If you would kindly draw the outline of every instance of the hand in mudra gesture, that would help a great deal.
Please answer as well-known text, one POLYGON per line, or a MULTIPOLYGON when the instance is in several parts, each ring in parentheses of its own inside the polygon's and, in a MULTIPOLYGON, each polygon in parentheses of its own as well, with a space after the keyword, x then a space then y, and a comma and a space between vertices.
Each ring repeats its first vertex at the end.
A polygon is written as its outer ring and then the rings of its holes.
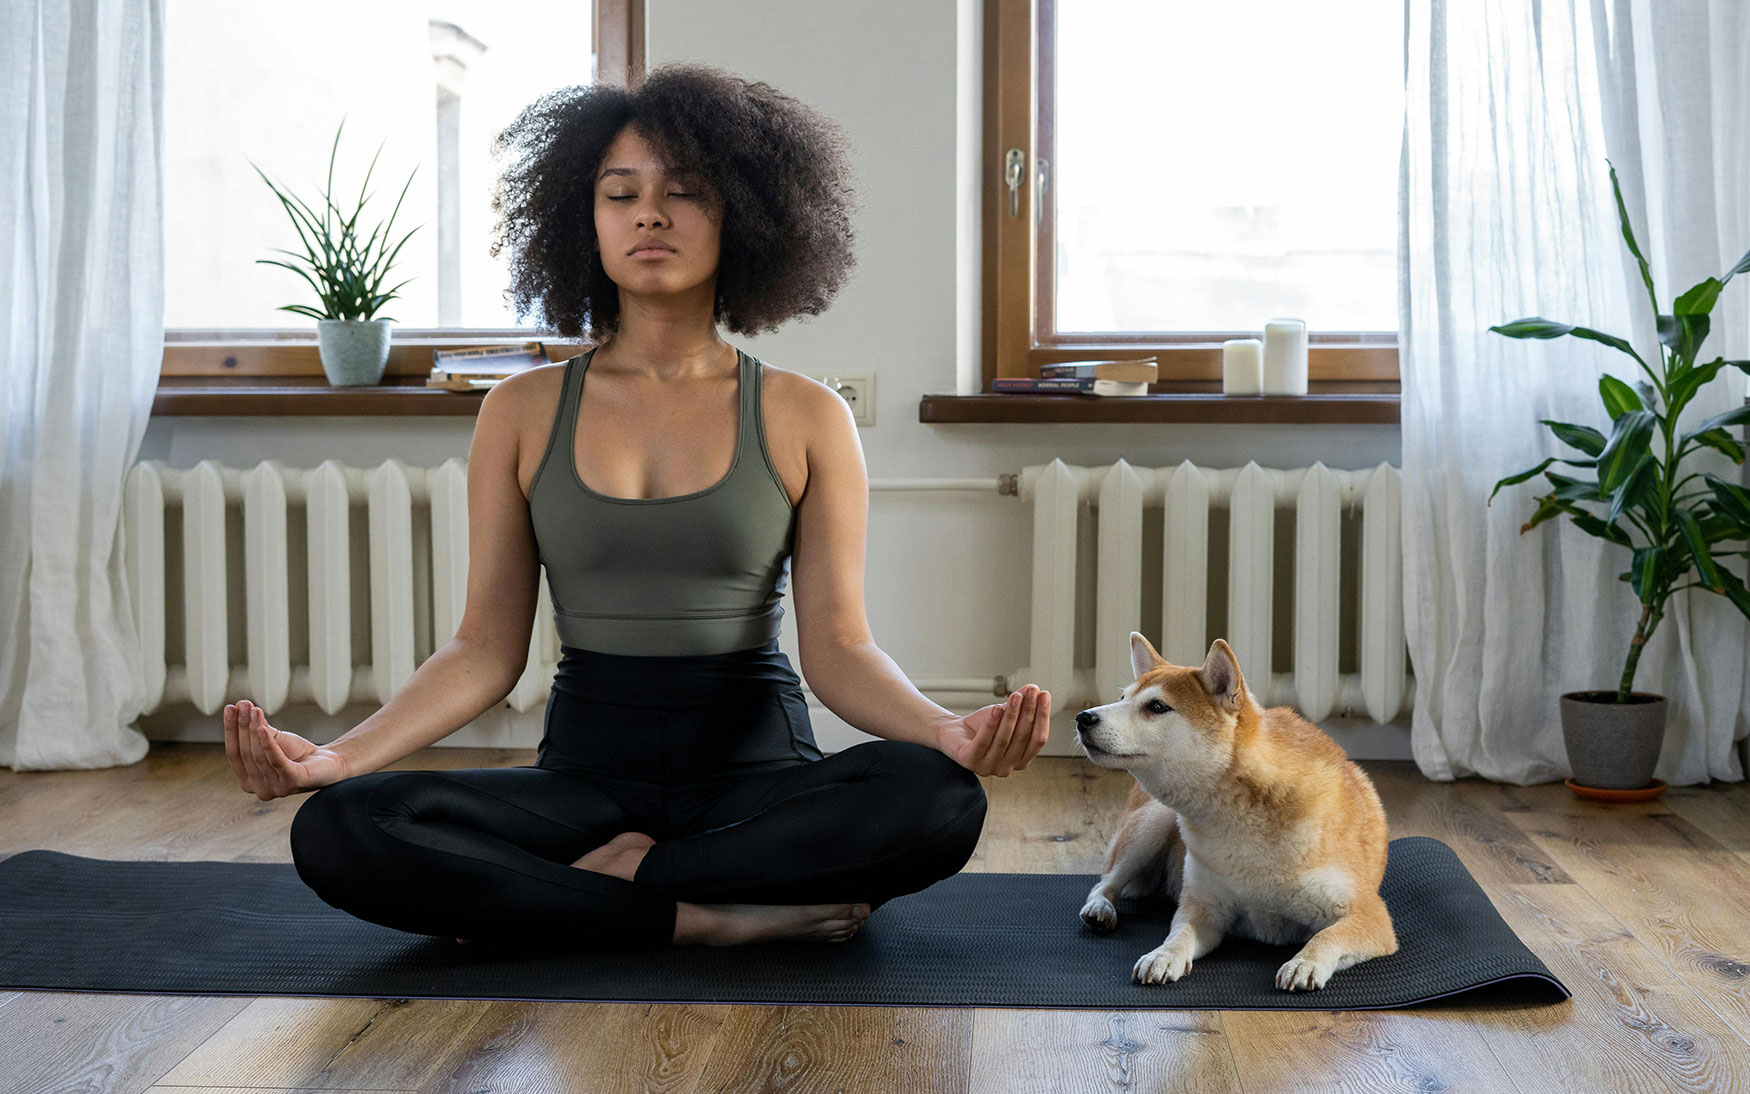
POLYGON ((343 758, 331 748, 316 745, 296 734, 269 726, 262 711, 246 699, 224 707, 225 742, 228 759, 243 789, 254 794, 263 801, 331 784, 347 777, 343 758))
POLYGON ((978 775, 1006 776, 1026 767, 1043 746, 1047 738, 1050 709, 1050 693, 1029 683, 1012 693, 1006 703, 987 705, 959 719, 943 724, 937 731, 937 748, 978 775))

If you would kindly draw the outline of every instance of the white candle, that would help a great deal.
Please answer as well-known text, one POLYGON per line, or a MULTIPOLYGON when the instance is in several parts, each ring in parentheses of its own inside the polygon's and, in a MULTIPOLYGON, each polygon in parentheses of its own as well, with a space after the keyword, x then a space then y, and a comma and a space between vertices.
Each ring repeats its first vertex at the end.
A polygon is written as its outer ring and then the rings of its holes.
POLYGON ((1271 320, 1265 324, 1263 344, 1262 385, 1263 393, 1269 395, 1306 395, 1308 390, 1308 345, 1306 323, 1301 319, 1283 318, 1271 320))
POLYGON ((1256 395, 1262 391, 1262 360, 1263 344, 1258 338, 1226 340, 1223 349, 1223 395, 1256 395))

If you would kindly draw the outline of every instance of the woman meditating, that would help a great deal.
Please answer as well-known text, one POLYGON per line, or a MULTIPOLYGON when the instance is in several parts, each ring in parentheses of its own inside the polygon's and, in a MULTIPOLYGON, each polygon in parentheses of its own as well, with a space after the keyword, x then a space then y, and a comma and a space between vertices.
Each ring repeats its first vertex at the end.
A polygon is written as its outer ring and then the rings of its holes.
POLYGON ((637 90, 595 85, 554 91, 527 108, 496 141, 522 154, 498 182, 498 243, 512 246, 512 291, 519 316, 539 303, 547 327, 595 344, 580 356, 501 381, 482 401, 469 456, 470 559, 465 614, 456 632, 378 712, 326 746, 272 727, 248 700, 225 707, 226 752, 243 788, 263 800, 321 787, 295 813, 289 839, 298 875, 328 904, 375 923, 440 937, 612 947, 743 943, 783 938, 846 940, 881 903, 955 874, 973 854, 987 809, 979 777, 1024 769, 1046 741, 1050 695, 1031 685, 962 717, 923 698, 870 638, 863 602, 868 483, 854 418, 841 396, 805 376, 768 366, 721 338, 718 327, 749 336, 825 308, 853 264, 846 151, 837 125, 784 94, 707 67, 656 68, 637 90), (562 650, 533 767, 382 771, 501 703, 524 669, 544 564, 562 650), (824 757, 815 742, 800 679, 779 647, 783 590, 793 568, 800 656, 816 693, 845 721, 880 738, 824 757))

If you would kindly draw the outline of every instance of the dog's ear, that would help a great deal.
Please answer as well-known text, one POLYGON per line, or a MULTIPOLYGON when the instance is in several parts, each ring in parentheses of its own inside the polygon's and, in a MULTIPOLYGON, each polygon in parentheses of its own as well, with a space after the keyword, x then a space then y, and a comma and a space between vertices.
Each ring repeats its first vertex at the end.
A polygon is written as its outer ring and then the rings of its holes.
POLYGON ((1158 664, 1164 663, 1164 661, 1142 633, 1133 630, 1130 634, 1130 653, 1134 677, 1139 678, 1158 664))
POLYGON ((1245 690, 1245 684, 1233 652, 1225 641, 1218 638, 1213 643, 1204 665, 1197 673, 1200 684, 1222 710, 1232 713, 1239 709, 1245 690))

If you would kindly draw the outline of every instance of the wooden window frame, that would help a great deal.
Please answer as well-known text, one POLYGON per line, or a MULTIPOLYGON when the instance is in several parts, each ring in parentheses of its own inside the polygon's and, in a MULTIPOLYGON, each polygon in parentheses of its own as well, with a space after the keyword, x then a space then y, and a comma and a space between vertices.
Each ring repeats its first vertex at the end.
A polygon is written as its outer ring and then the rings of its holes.
MULTIPOLYGON (((235 377, 234 384, 247 386, 252 378, 324 377, 313 326, 306 328, 244 328, 214 329, 172 328, 165 331, 161 377, 235 377)), ((552 331, 535 328, 395 328, 384 378, 430 375, 433 349, 540 340, 549 346, 549 357, 556 360, 571 356, 558 348, 578 340, 561 338, 552 331)), ((635 87, 644 80, 646 65, 645 0, 592 0, 597 82, 635 87)), ((389 383, 384 390, 399 388, 410 395, 415 388, 389 383)), ((333 389, 357 397, 356 389, 333 389)))
MULTIPOLYGON (((1044 331, 1053 293, 1054 223, 1049 202, 1039 208, 1038 161, 1047 161, 1047 194, 1054 184, 1054 110, 1046 94, 1054 67, 1053 12, 1060 0, 985 0, 984 80, 982 393, 990 393, 992 380, 999 377, 1038 377, 1041 364, 1101 357, 1157 357, 1162 391, 1220 391, 1222 343, 1230 338, 1259 337, 1259 331, 1209 332, 1142 332, 1061 338, 1044 331), (1011 216, 1003 165, 1009 148, 1025 153, 1017 215, 1011 216)), ((1398 388, 1398 332, 1309 332, 1309 391, 1395 393, 1398 388)))

